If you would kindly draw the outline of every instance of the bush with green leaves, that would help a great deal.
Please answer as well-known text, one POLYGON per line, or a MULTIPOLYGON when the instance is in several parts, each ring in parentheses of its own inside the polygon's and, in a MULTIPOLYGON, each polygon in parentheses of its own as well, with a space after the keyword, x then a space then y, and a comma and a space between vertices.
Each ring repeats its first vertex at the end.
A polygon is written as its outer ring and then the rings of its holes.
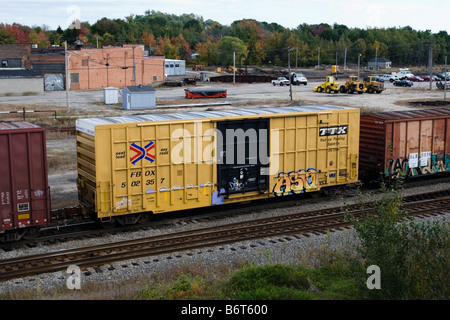
POLYGON ((381 289, 366 290, 362 291, 368 298, 375 299, 448 299, 449 295, 448 285, 450 279, 448 271, 449 263, 448 255, 450 246, 449 225, 445 222, 426 222, 408 218, 404 211, 400 188, 387 189, 383 186, 383 196, 377 205, 377 213, 361 217, 348 216, 352 223, 361 242, 358 250, 362 257, 365 266, 375 265, 379 267, 381 272, 381 289))

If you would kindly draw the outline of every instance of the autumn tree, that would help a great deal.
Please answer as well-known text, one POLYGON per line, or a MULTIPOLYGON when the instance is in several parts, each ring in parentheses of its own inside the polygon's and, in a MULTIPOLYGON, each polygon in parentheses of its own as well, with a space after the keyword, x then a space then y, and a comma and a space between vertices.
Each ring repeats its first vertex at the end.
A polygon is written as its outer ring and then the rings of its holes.
POLYGON ((47 36, 44 31, 36 32, 36 30, 31 30, 29 34, 29 42, 33 44, 37 44, 39 48, 45 48, 49 46, 50 45, 50 41, 48 40, 47 36))
POLYGON ((142 32, 141 40, 142 44, 146 45, 150 47, 150 53, 153 48, 156 48, 157 42, 153 33, 149 33, 145 31, 142 32))
POLYGON ((168 36, 166 35, 165 37, 159 40, 157 47, 155 51, 156 54, 160 54, 165 55, 166 58, 171 59, 177 59, 177 49, 172 43, 168 36))
POLYGON ((219 60, 220 64, 226 66, 233 65, 233 53, 235 53, 236 61, 236 65, 242 65, 244 61, 247 57, 247 49, 244 44, 242 40, 236 37, 226 36, 222 40, 219 46, 219 60))
POLYGON ((4 24, 0 24, 0 44, 13 44, 15 40, 14 36, 6 30, 6 26, 4 24))
POLYGON ((182 34, 180 34, 176 37, 172 38, 171 42, 176 49, 176 59, 186 59, 192 54, 189 44, 184 38, 182 34))
POLYGON ((25 27, 20 24, 16 23, 11 24, 6 24, 5 27, 5 32, 11 36, 14 40, 13 44, 28 44, 30 43, 29 38, 29 32, 30 28, 29 27, 25 27))

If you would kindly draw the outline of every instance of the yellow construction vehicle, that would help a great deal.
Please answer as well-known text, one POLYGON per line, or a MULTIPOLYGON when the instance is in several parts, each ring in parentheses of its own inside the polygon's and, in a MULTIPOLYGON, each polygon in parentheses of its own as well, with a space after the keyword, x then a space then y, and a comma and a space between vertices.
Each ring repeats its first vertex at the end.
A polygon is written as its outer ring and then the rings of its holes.
POLYGON ((340 86, 340 92, 343 93, 347 93, 352 94, 356 91, 359 95, 360 94, 364 93, 365 89, 363 83, 358 81, 358 77, 351 75, 353 76, 349 76, 349 78, 346 82, 345 84, 340 86))
POLYGON ((375 93, 375 92, 379 94, 383 92, 385 90, 384 83, 377 80, 377 76, 365 76, 363 84, 364 84, 364 88, 367 93, 375 93))
POLYGON ((334 77, 332 76, 327 76, 326 78, 326 82, 325 82, 318 86, 316 86, 313 88, 313 92, 321 92, 332 93, 330 92, 338 93, 340 88, 339 85, 340 84, 336 82, 334 77))

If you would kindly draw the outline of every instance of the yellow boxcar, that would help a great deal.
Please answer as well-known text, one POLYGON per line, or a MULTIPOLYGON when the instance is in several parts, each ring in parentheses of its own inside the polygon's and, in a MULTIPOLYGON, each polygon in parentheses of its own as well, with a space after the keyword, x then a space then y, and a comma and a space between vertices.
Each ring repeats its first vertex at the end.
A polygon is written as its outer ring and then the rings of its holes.
POLYGON ((147 213, 154 214, 180 210, 308 192, 319 191, 324 188, 333 189, 340 186, 358 182, 359 121, 360 117, 359 109, 333 106, 291 107, 193 112, 77 120, 78 187, 80 202, 94 212, 101 221, 117 220, 122 223, 135 223, 147 213))

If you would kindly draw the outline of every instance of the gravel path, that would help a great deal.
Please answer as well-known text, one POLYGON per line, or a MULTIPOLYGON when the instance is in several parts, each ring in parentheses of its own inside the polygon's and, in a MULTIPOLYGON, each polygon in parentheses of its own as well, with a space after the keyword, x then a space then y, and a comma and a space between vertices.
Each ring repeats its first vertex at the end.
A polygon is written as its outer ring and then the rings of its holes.
MULTIPOLYGON (((88 287, 107 286, 114 289, 110 292, 112 299, 119 292, 123 291, 126 284, 135 282, 152 275, 162 274, 192 265, 202 267, 211 272, 222 266, 237 266, 247 261, 257 264, 280 262, 291 263, 302 260, 306 257, 311 258, 310 253, 319 251, 325 248, 334 249, 349 249, 356 244, 352 229, 347 229, 342 231, 335 231, 327 234, 304 236, 293 235, 241 242, 228 245, 142 258, 119 262, 103 266, 99 270, 88 269, 89 272, 81 274, 81 289, 88 287)), ((221 220, 215 222, 181 223, 177 226, 123 233, 85 240, 73 240, 61 243, 33 248, 19 249, 8 252, 0 252, 0 258, 5 259, 23 255, 35 254, 109 242, 113 242, 154 235, 198 228, 220 224, 224 224, 276 215, 284 215, 292 213, 295 208, 284 208, 276 210, 247 214, 221 220)), ((65 272, 57 272, 0 283, 0 295, 7 294, 8 299, 27 289, 32 292, 63 291, 67 293, 66 284, 69 275, 65 272)), ((308 211, 360 202, 356 196, 331 199, 305 200, 305 204, 299 206, 308 211)), ((428 192, 450 188, 450 183, 439 183, 426 188, 428 192)), ((423 186, 404 190, 404 195, 421 194, 423 186)), ((375 192, 364 193, 364 200, 368 201, 378 199, 379 195, 375 192)), ((450 219, 450 213, 440 216, 427 219, 450 219)), ((84 290, 76 290, 71 293, 80 292, 84 290)), ((52 298, 43 295, 43 299, 52 298)), ((108 298, 102 295, 101 299, 108 298)))

